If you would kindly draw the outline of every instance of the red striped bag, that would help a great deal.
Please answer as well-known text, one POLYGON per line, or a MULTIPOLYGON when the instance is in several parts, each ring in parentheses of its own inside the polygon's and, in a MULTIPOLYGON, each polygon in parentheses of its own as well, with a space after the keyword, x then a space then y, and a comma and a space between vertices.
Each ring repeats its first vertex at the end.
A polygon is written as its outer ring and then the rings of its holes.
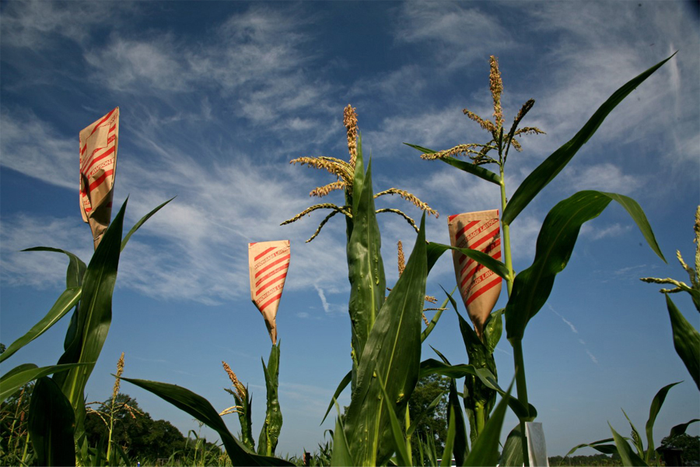
POLYGON ((114 181, 115 177, 119 131, 119 107, 110 112, 81 131, 79 135, 80 145, 80 202, 81 212, 84 222, 89 223, 93 236, 95 250, 111 221, 111 215, 114 181))
POLYGON ((263 316, 273 344, 277 342, 276 316, 285 282, 290 261, 290 240, 249 243, 249 268, 251 299, 263 316))
MULTIPOLYGON (((484 324, 496 303, 500 294, 502 283, 502 279, 491 270, 470 259, 463 254, 453 250, 453 260, 456 277, 460 292, 478 337, 482 337, 484 324)), ((499 215, 498 210, 490 210, 454 215, 448 217, 448 224, 451 246, 461 248, 468 248, 486 253, 495 259, 501 260, 501 249, 499 215)))

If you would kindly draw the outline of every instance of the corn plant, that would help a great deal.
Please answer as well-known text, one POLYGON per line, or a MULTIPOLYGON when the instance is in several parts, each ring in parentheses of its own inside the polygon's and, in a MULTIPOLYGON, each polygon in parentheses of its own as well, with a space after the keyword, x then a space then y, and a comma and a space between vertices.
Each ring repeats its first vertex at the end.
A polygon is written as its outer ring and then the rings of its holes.
MULTIPOLYGON (((517 128, 534 103, 534 99, 527 101, 515 118, 509 132, 505 132, 500 100, 502 91, 502 85, 496 59, 492 56, 490 85, 494 106, 494 121, 484 119, 465 109, 464 113, 491 134, 491 140, 485 144, 464 144, 444 151, 435 151, 417 145, 409 144, 423 153, 423 159, 438 159, 470 174, 499 186, 501 194, 501 226, 503 234, 504 264, 477 257, 473 259, 500 275, 507 283, 508 300, 505 311, 507 337, 513 348, 518 405, 511 405, 521 423, 509 436, 510 444, 503 450, 521 458, 505 458, 502 462, 528 463, 525 423, 534 420, 536 412, 528 400, 522 341, 527 324, 543 306, 551 292, 556 275, 564 269, 571 255, 581 227, 584 223, 596 217, 614 200, 625 208, 637 225, 652 250, 665 261, 644 213, 636 201, 623 195, 596 191, 581 191, 555 205, 546 217, 538 236, 535 259, 530 267, 516 274, 513 269, 510 245, 510 225, 539 192, 557 176, 601 125, 607 116, 623 99, 667 61, 670 57, 650 68, 621 87, 608 98, 574 137, 544 160, 518 187, 510 200, 506 200, 505 167, 510 147, 521 148, 515 137, 524 134, 539 134, 541 130, 529 127, 517 128), (499 172, 491 171, 483 166, 495 163, 499 172), (472 163, 457 159, 460 155, 467 155, 472 163), (497 158, 489 156, 491 151, 497 152, 497 158)), ((497 385, 482 373, 480 379, 486 387, 497 385)), ((436 245, 434 257, 451 247, 436 245)), ((466 439, 460 442, 466 445, 466 439)))
MULTIPOLYGON (((257 452, 261 455, 274 456, 283 422, 278 396, 278 383, 280 348, 281 341, 272 346, 267 365, 262 361, 267 393, 267 403, 266 416, 259 437, 257 452)), ((233 390, 225 388, 227 392, 233 396, 236 404, 220 413, 221 416, 231 413, 238 413, 241 430, 240 441, 250 450, 255 450, 255 444, 252 434, 252 397, 246 386, 245 388, 227 363, 222 362, 225 370, 234 386, 233 390)))
POLYGON ((700 311, 700 205, 696 210, 694 227, 696 248, 694 268, 686 264, 681 254, 677 249, 676 255, 679 262, 690 278, 690 286, 681 281, 669 278, 656 278, 648 277, 640 279, 644 282, 662 284, 670 284, 675 286, 671 289, 660 289, 665 296, 673 333, 674 347, 700 391, 700 334, 682 315, 669 295, 673 293, 684 292, 689 293, 698 312, 700 311))
POLYGON ((44 318, 9 346, 0 356, 1 363, 21 348, 40 336, 74 308, 64 345, 65 350, 56 365, 40 368, 32 364, 24 364, 14 368, 0 378, 0 401, 16 390, 31 381, 36 380, 29 409, 28 428, 36 456, 36 462, 40 465, 70 465, 76 463, 76 456, 82 464, 88 463, 91 455, 84 431, 85 405, 84 389, 105 342, 111 321, 112 309, 112 298, 120 255, 131 236, 143 223, 167 203, 163 203, 137 222, 128 234, 122 238, 123 220, 127 203, 125 202, 105 233, 87 267, 76 255, 60 249, 44 247, 31 248, 24 251, 47 251, 63 253, 70 258, 66 276, 66 288, 44 318))
POLYGON ((348 310, 351 322, 351 356, 352 360, 351 387, 354 393, 358 383, 358 372, 365 346, 384 300, 386 288, 385 272, 381 251, 381 239, 375 214, 390 212, 402 217, 418 231, 414 220, 398 209, 375 209, 374 199, 395 193, 424 211, 437 217, 438 213, 412 194, 397 188, 391 188, 374 194, 371 184, 371 162, 365 172, 362 150, 362 140, 358 131, 356 110, 349 105, 344 109, 344 124, 346 128, 349 161, 326 156, 297 158, 289 162, 326 170, 336 177, 336 181, 311 191, 310 196, 323 197, 336 190, 344 190, 344 203, 341 207, 332 203, 315 204, 281 224, 285 225, 296 221, 316 210, 327 209, 331 211, 320 223, 316 231, 306 242, 312 241, 331 218, 340 212, 346 219, 347 255, 350 294, 348 310))

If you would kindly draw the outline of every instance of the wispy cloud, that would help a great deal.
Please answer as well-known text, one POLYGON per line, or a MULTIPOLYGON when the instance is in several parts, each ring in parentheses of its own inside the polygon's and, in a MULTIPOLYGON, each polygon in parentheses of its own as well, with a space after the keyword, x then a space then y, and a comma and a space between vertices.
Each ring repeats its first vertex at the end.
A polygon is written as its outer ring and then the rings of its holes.
MULTIPOLYGON (((548 304, 549 309, 559 317, 564 323, 568 325, 573 333, 578 334, 578 332, 574 325, 555 310, 552 306, 548 304)), ((584 341, 580 340, 578 341, 582 342, 584 341)))
MULTIPOLYGON (((565 318, 559 313, 548 303, 547 305, 549 309, 563 321, 570 329, 573 334, 579 334, 577 329, 573 323, 565 318)), ((598 360, 594 354, 590 351, 587 344, 580 336, 577 340, 584 350, 586 354, 591 360, 595 364, 599 364, 598 360)))
POLYGON ((394 22, 394 36, 397 43, 410 43, 425 47, 430 46, 432 51, 438 51, 430 57, 436 62, 431 64, 431 70, 436 71, 436 65, 444 70, 461 69, 488 54, 498 53, 504 49, 516 47, 516 43, 498 17, 479 8, 467 8, 465 4, 441 2, 441 3, 406 2, 401 4, 394 22), (476 42, 474 38, 481 39, 476 42))
POLYGON ((2 133, 0 140, 1 165, 12 169, 29 176, 41 179, 46 182, 66 188, 74 188, 78 186, 78 181, 75 168, 78 148, 77 133, 73 140, 68 140, 60 135, 52 126, 43 121, 30 111, 20 111, 12 113, 3 110, 0 114, 0 126, 2 133))
POLYGON ((321 301, 323 308, 326 313, 329 313, 330 311, 329 305, 325 296, 324 292, 318 285, 314 284, 314 288, 315 288, 321 301))

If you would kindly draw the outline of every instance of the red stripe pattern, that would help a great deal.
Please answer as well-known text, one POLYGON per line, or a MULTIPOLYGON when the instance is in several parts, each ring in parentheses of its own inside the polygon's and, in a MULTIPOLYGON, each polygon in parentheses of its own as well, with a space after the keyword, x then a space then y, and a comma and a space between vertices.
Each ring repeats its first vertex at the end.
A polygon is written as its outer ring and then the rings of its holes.
MULTIPOLYGON (((461 248, 468 248, 489 254, 493 259, 501 260, 500 226, 497 210, 474 213, 467 213, 448 217, 448 221, 451 225, 450 231, 455 233, 451 236, 452 245, 461 248)), ((459 252, 453 252, 453 257, 457 279, 462 297, 468 309, 477 299, 498 286, 500 292, 501 278, 492 271, 459 252)))
POLYGON ((86 223, 94 210, 103 204, 111 206, 111 197, 115 174, 118 141, 119 123, 119 108, 117 107, 103 117, 84 129, 80 133, 80 190, 81 212, 86 223))
POLYGON ((251 299, 263 315, 269 315, 275 316, 278 308, 285 282, 290 261, 290 244, 288 240, 280 241, 249 243, 249 267, 251 290, 251 299))

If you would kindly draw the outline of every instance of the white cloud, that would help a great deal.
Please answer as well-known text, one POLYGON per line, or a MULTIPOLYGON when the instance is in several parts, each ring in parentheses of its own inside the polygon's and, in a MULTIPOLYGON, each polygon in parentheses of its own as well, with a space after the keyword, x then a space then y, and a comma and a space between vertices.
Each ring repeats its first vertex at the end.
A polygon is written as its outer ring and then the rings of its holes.
POLYGON ((60 136, 51 126, 30 112, 10 113, 4 110, 0 115, 0 129, 2 136, 0 143, 1 165, 10 168, 26 175, 40 179, 48 183, 67 188, 76 189, 79 185, 76 171, 78 154, 78 137, 70 141, 60 136))
POLYGON ((315 288, 321 301, 323 308, 326 313, 330 313, 329 305, 325 296, 324 292, 318 285, 314 284, 314 288, 315 288))
POLYGON ((129 92, 147 89, 151 92, 155 90, 168 90, 173 91, 184 90, 191 77, 191 73, 182 57, 178 55, 178 47, 174 40, 166 35, 143 40, 127 39, 115 36, 106 47, 94 48, 85 53, 85 59, 93 68, 95 75, 94 79, 114 91, 129 92))
POLYGON ((508 31, 501 23, 498 17, 478 8, 465 8, 465 3, 431 2, 406 2, 401 4, 394 25, 394 36, 397 43, 416 44, 421 47, 429 45, 433 53, 428 59, 438 63, 430 63, 430 68, 436 75, 438 71, 435 67, 443 67, 442 71, 460 69, 471 64, 473 61, 506 49, 517 47, 517 43, 511 37, 508 31))
POLYGON ((628 195, 632 194, 642 187, 645 181, 640 177, 625 173, 615 164, 605 162, 597 164, 574 165, 566 168, 562 174, 559 182, 562 186, 566 186, 568 190, 595 190, 618 193, 628 195))
POLYGON ((110 17, 115 22, 119 13, 131 8, 127 5, 121 5, 119 10, 114 9, 110 4, 103 2, 73 2, 61 3, 36 0, 18 2, 11 2, 3 6, 3 13, 0 20, 3 30, 3 45, 39 50, 58 46, 54 38, 63 37, 80 42, 86 39, 93 28, 104 21, 106 17, 110 17))

